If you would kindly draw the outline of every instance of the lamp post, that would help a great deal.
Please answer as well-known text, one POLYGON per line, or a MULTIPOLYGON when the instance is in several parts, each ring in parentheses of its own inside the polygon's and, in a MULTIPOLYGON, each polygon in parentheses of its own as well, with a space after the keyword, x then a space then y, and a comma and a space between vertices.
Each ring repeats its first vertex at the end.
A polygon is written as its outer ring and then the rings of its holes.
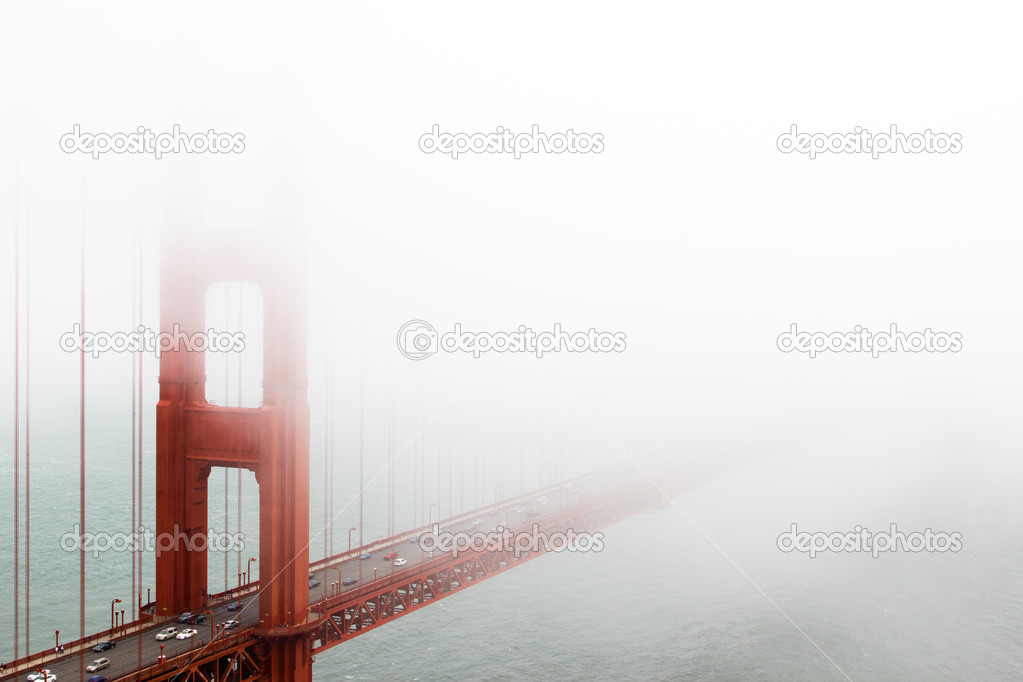
POLYGON ((111 601, 111 630, 115 629, 115 604, 121 603, 121 599, 118 598, 111 601))
POLYGON ((429 518, 428 525, 432 525, 432 514, 433 508, 438 506, 437 503, 431 503, 429 510, 429 518))
POLYGON ((59 633, 60 633, 59 629, 55 631, 55 644, 56 648, 59 648, 59 633))
POLYGON ((337 565, 327 567, 333 569, 337 572, 338 578, 336 585, 337 585, 337 591, 339 592, 341 588, 341 583, 342 581, 340 567, 337 565))
POLYGON ((214 632, 215 634, 215 617, 212 610, 204 610, 202 613, 209 614, 211 625, 211 638, 215 639, 214 632))
POLYGON ((350 553, 351 549, 351 533, 359 528, 355 527, 351 527, 349 530, 348 535, 348 550, 350 553))
POLYGON ((247 585, 252 582, 251 562, 257 561, 257 557, 250 557, 247 562, 246 565, 247 581, 247 585))

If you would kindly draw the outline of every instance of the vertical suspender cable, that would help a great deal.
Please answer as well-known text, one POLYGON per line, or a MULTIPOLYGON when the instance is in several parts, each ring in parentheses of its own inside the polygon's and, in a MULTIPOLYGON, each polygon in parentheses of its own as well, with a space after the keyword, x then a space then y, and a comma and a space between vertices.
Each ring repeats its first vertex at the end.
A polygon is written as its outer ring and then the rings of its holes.
MULTIPOLYGON (((452 503, 451 499, 452 495, 453 475, 452 469, 453 463, 453 448, 454 416, 453 412, 455 407, 453 400, 445 415, 445 427, 444 444, 441 446, 447 454, 447 484, 446 489, 448 513, 447 517, 451 517, 452 507, 452 503)), ((438 500, 438 517, 442 517, 441 508, 442 500, 438 500)))
MULTIPOLYGON (((85 350, 83 345, 80 354, 80 491, 79 520, 80 533, 84 536, 85 530, 85 380, 85 350)), ((85 195, 83 190, 83 204, 80 247, 80 327, 83 333, 86 329, 85 322, 85 239, 84 200, 85 195)), ((80 638, 84 640, 85 636, 85 552, 84 543, 79 543, 80 566, 79 585, 80 638)), ((80 678, 84 679, 84 665, 85 647, 79 654, 80 670, 80 678)))
POLYGON ((393 499, 393 492, 391 476, 392 472, 393 446, 393 367, 390 378, 388 392, 388 406, 387 429, 388 435, 387 458, 387 529, 386 536, 390 538, 393 534, 392 527, 393 499))
POLYGON ((329 457, 329 424, 331 417, 329 406, 330 374, 330 362, 329 323, 325 318, 324 339, 324 430, 323 435, 324 439, 323 484, 323 525, 324 529, 323 542, 323 557, 330 557, 327 531, 329 524, 328 508, 329 492, 329 471, 328 467, 329 457))
MULTIPOLYGON (((143 381, 144 365, 144 352, 139 352, 138 357, 138 463, 138 520, 139 526, 143 526, 144 499, 143 494, 143 458, 144 394, 144 385, 143 381)), ((145 271, 144 262, 144 233, 140 222, 138 252, 139 269, 138 290, 138 319, 140 325, 144 325, 144 275, 145 271)), ((143 582, 144 552, 140 551, 138 555, 138 578, 140 595, 143 582)), ((141 662, 141 643, 139 656, 141 662)))
POLYGON ((453 413, 449 411, 447 418, 447 427, 448 473, 448 518, 452 517, 453 493, 453 425, 454 417, 453 413))
POLYGON ((538 445, 537 449, 538 457, 537 471, 538 475, 538 488, 544 488, 544 452, 545 444, 544 431, 545 421, 542 416, 547 412, 542 409, 539 412, 540 419, 538 419, 538 445))
POLYGON ((363 548, 364 518, 364 419, 365 387, 364 375, 365 371, 364 338, 365 330, 363 322, 360 338, 360 402, 359 425, 359 499, 360 503, 359 512, 359 546, 363 548))
POLYGON ((20 422, 20 254, 20 217, 16 202, 14 264, 14 330, 15 334, 14 343, 15 354, 14 363, 14 509, 14 645, 15 657, 20 643, 19 617, 20 613, 19 603, 20 533, 20 438, 19 430, 20 422))
MULTIPOLYGON (((132 397, 131 414, 132 446, 130 456, 132 476, 132 533, 131 537, 136 538, 137 529, 137 473, 135 455, 137 434, 136 427, 136 409, 137 397, 136 384, 137 380, 136 361, 137 350, 129 355, 132 369, 132 397)), ((133 329, 137 329, 141 325, 141 321, 137 319, 136 314, 138 291, 138 259, 137 248, 139 237, 139 230, 138 225, 135 231, 132 252, 132 293, 131 316, 133 320, 133 329)), ((137 601, 135 598, 137 586, 137 542, 133 542, 131 550, 132 574, 131 602, 132 606, 132 621, 136 620, 137 601)), ((141 225, 141 192, 140 195, 140 214, 139 219, 141 225)))
POLYGON ((497 470, 498 472, 495 499, 495 503, 503 498, 504 488, 504 474, 505 464, 503 455, 504 449, 504 416, 505 412, 504 407, 504 395, 500 399, 501 404, 498 413, 497 422, 497 434, 498 434, 496 451, 497 457, 497 470))
MULTIPOLYGON (((424 396, 421 415, 421 427, 422 435, 420 439, 421 444, 419 465, 420 469, 419 483, 420 489, 420 524, 423 524, 427 519, 427 515, 428 505, 425 498, 426 464, 429 457, 429 449, 427 445, 426 432, 428 429, 428 410, 426 406, 429 399, 424 396)), ((424 394, 428 394, 430 390, 424 389, 424 394)))
POLYGON ((421 398, 419 378, 417 374, 415 381, 414 416, 414 428, 413 457, 412 467, 413 473, 413 477, 412 481, 413 485, 412 507, 413 515, 413 528, 418 527, 418 471, 419 449, 420 411, 421 398))
MULTIPOLYGON (((142 527, 143 506, 142 485, 142 456, 143 394, 142 377, 143 361, 145 350, 141 348, 137 355, 137 373, 138 420, 137 424, 138 446, 137 472, 138 528, 142 527)), ((142 313, 143 309, 143 243, 144 239, 143 222, 144 188, 140 175, 140 187, 139 222, 137 230, 137 245, 135 257, 137 268, 137 320, 139 327, 144 326, 142 313)), ((141 600, 142 572, 142 565, 144 554, 141 547, 137 553, 137 561, 138 581, 137 585, 139 601, 141 600)), ((137 670, 142 668, 142 637, 139 635, 137 650, 137 670)), ((133 560, 133 575, 135 572, 135 564, 133 560)))
POLYGON ((388 528, 387 537, 393 536, 394 530, 395 495, 394 490, 394 468, 393 464, 395 444, 395 384, 394 367, 392 362, 390 379, 389 394, 388 433, 388 528))
POLYGON ((31 369, 30 354, 31 346, 30 307, 31 239, 26 220, 25 294, 25 466, 25 494, 26 498, 25 517, 25 636, 26 656, 30 656, 30 565, 31 545, 30 522, 31 515, 30 496, 30 406, 31 369))
POLYGON ((460 427, 459 431, 460 437, 460 445, 459 449, 460 453, 460 513, 464 513, 465 507, 465 450, 466 430, 464 414, 464 407, 460 416, 460 427))
POLYGON ((329 370, 328 374, 329 386, 329 443, 330 443, 328 460, 329 470, 329 491, 330 513, 328 524, 329 532, 329 548, 330 556, 334 555, 333 545, 334 533, 333 525, 335 516, 334 511, 334 490, 335 486, 334 471, 335 467, 334 456, 334 421, 335 417, 334 396, 334 369, 332 348, 328 351, 332 353, 329 362, 329 370))
MULTIPOLYGON (((242 573, 242 552, 240 539, 242 531, 242 468, 238 466, 236 475, 237 481, 237 486, 236 490, 237 498, 236 529, 239 540, 239 548, 237 552, 237 572, 242 573)), ((243 406, 242 389, 242 371, 243 351, 239 351, 237 368, 238 382, 237 398, 239 407, 243 406)), ((239 282, 238 289, 238 331, 242 332, 243 316, 243 285, 239 282)), ((246 577, 247 582, 251 582, 252 577, 249 573, 246 577)))
MULTIPOLYGON (((449 409, 444 419, 447 423, 447 440, 448 462, 448 517, 451 516, 451 434, 451 423, 454 418, 449 409)), ((437 499, 437 515, 441 516, 441 501, 437 499)))
POLYGON ((396 456, 397 434, 397 407, 396 403, 397 399, 396 380, 392 375, 391 416, 391 445, 390 450, 391 462, 390 471, 392 502, 391 503, 391 536, 396 530, 397 519, 396 516, 397 494, 396 471, 394 460, 396 456))
POLYGON ((479 462, 480 440, 478 415, 473 415, 473 447, 473 451, 474 497, 474 510, 479 509, 479 471, 480 467, 479 462))
MULTIPOLYGON (((428 506, 425 497, 426 465, 429 454, 425 433, 428 428, 428 421, 426 403, 425 399, 422 405, 421 420, 421 429, 424 435, 420 439, 421 445, 420 454, 420 475, 419 479, 420 485, 420 523, 426 522, 428 506)), ((424 393, 429 392, 424 389, 424 393)))
POLYGON ((441 430, 441 423, 437 423, 436 452, 436 464, 435 468, 437 480, 437 513, 439 522, 442 511, 441 505, 442 497, 442 459, 441 455, 443 448, 443 434, 441 430))
POLYGON ((486 502, 486 495, 488 488, 486 476, 486 444, 487 440, 486 427, 485 422, 478 433, 479 441, 478 461, 480 462, 480 506, 485 506, 486 502))
POLYGON ((566 428, 564 422, 560 422, 558 427, 559 429, 559 442, 558 465, 558 474, 557 479, 559 483, 566 479, 565 470, 565 432, 566 428))
MULTIPOLYGON (((229 531, 229 467, 224 467, 224 481, 225 485, 224 494, 224 530, 225 536, 229 531)), ((230 362, 229 358, 225 358, 225 367, 224 406, 226 407, 230 404, 229 395, 229 378, 230 362)), ((225 561, 224 568, 224 591, 230 590, 229 579, 229 563, 230 553, 225 551, 224 556, 225 561)), ((230 287, 224 286, 225 300, 225 327, 229 326, 230 294, 230 287)), ((238 577, 240 581, 240 570, 238 577)))

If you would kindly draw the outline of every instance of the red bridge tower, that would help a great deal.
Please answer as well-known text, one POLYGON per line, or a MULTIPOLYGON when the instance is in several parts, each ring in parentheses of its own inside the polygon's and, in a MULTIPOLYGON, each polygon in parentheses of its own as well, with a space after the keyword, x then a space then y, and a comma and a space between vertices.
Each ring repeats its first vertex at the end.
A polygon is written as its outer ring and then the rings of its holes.
MULTIPOLYGON (((182 222, 173 221, 162 230, 161 332, 173 333, 176 325, 185 335, 205 331, 206 289, 215 281, 252 281, 262 289, 264 312, 263 405, 258 408, 231 408, 213 405, 205 400, 205 354, 181 347, 161 354, 156 435, 156 531, 159 537, 192 537, 207 534, 208 476, 212 466, 252 469, 259 485, 259 625, 268 629, 282 623, 299 626, 308 619, 309 471, 309 409, 307 400, 306 293, 303 241, 295 231, 182 231, 182 222)), ((207 586, 207 551, 190 551, 181 543, 156 558, 156 614, 162 616, 202 610, 207 586)), ((270 680, 311 680, 311 647, 307 635, 267 638, 270 680)))

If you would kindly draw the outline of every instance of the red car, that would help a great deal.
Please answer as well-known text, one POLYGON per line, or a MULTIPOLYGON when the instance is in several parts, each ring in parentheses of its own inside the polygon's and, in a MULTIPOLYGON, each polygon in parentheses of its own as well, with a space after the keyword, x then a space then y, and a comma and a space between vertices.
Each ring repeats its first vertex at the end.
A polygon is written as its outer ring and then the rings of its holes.
POLYGON ((398 553, 395 551, 391 551, 386 554, 382 557, 386 561, 390 561, 398 557, 398 553))

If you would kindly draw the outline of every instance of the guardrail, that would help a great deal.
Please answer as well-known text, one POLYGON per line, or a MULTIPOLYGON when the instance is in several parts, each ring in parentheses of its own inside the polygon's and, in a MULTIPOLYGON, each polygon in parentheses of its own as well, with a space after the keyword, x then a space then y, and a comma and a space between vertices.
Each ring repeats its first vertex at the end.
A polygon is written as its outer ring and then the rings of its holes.
MULTIPOLYGON (((439 519, 437 523, 448 525, 459 523, 496 511, 519 500, 539 496, 564 487, 569 484, 573 485, 604 476, 628 465, 618 465, 599 472, 583 475, 541 488, 526 492, 481 508, 466 512, 444 519, 439 519)), ((389 545, 404 541, 432 530, 433 522, 426 525, 399 533, 329 557, 310 562, 310 571, 321 570, 356 557, 368 552, 373 552, 389 545)))
POLYGON ((132 634, 148 627, 155 619, 153 614, 144 612, 145 606, 138 619, 126 624, 94 633, 78 639, 63 643, 64 651, 59 653, 55 650, 47 649, 7 663, 8 671, 16 674, 32 670, 47 662, 51 662, 78 654, 84 649, 88 649, 102 641, 116 637, 132 634))
MULTIPOLYGON (((156 602, 152 601, 143 606, 137 619, 121 626, 97 632, 64 644, 65 651, 61 654, 44 650, 8 663, 8 671, 18 673, 33 669, 43 663, 70 656, 109 638, 132 634, 172 616, 159 617, 155 614, 156 602)), ((604 477, 629 465, 616 465, 600 471, 587 474, 529 491, 489 505, 436 521, 446 527, 495 512, 520 500, 534 498, 564 487, 604 477)), ((396 534, 329 557, 310 562, 310 571, 324 570, 368 552, 371 553, 387 546, 406 541, 413 537, 431 531, 433 522, 425 525, 396 534)), ((228 601, 259 592, 260 581, 252 581, 243 586, 208 595, 210 605, 218 604, 222 600, 228 601)))

